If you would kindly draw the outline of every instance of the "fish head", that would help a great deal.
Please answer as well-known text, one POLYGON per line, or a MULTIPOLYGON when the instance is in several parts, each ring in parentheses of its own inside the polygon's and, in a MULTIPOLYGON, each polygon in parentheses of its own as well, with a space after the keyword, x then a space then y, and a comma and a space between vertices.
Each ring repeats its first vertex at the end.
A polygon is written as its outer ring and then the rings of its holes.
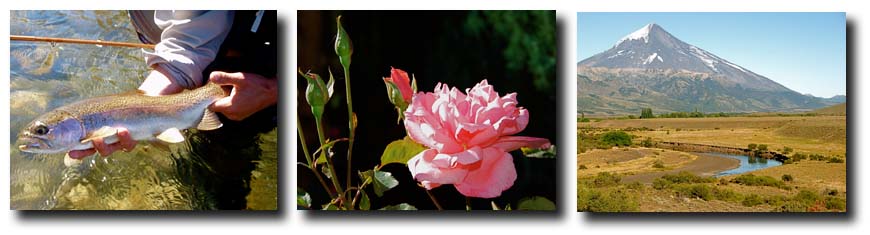
POLYGON ((38 153, 45 154, 61 153, 71 150, 74 146, 79 145, 81 140, 85 134, 85 130, 83 124, 75 117, 69 113, 61 110, 56 110, 45 114, 34 120, 23 129, 18 136, 17 145, 22 152, 38 153))

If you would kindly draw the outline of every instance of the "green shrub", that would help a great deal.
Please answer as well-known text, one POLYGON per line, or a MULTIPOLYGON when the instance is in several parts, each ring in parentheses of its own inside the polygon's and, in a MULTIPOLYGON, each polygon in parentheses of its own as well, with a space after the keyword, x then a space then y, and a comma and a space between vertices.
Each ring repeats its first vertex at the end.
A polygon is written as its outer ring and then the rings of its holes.
POLYGON ((606 172, 599 172, 595 177, 592 182, 595 187, 607 187, 620 185, 619 184, 621 180, 621 177, 614 173, 606 172))
POLYGON ((703 177, 695 175, 692 172, 682 171, 675 175, 667 174, 660 178, 668 181, 672 183, 712 183, 716 181, 716 178, 712 177, 703 177))
POLYGON ((678 196, 683 197, 698 198, 702 199, 706 201, 712 200, 714 199, 713 192, 712 188, 708 185, 704 184, 680 184, 678 185, 674 185, 673 188, 677 195, 678 196))
POLYGON ((783 176, 782 174, 781 180, 785 182, 790 182, 794 180, 792 179, 794 179, 792 175, 788 174, 784 174, 783 176))
POLYGON ((588 169, 586 165, 581 164, 578 168, 578 169, 583 170, 588 169))
POLYGON ((828 189, 825 191, 825 195, 832 196, 837 196, 839 193, 837 189, 828 189))
POLYGON ((665 168, 665 166, 664 166, 662 161, 660 160, 656 160, 653 164, 653 168, 665 168))
POLYGON ((808 206, 798 201, 791 201, 791 200, 783 203, 783 205, 776 211, 783 212, 806 212, 808 207, 808 206))
POLYGON ((764 200, 759 195, 755 194, 751 194, 747 196, 742 200, 741 204, 748 207, 753 207, 764 203, 764 200))
POLYGON ((845 199, 837 197, 826 197, 825 201, 825 205, 826 209, 833 210, 839 210, 841 211, 846 209, 846 203, 845 199))
POLYGON ((629 184, 628 185, 627 183, 626 188, 630 189, 637 190, 643 189, 644 185, 642 183, 638 182, 634 182, 629 184))
POLYGON ((751 144, 747 144, 749 145, 747 146, 749 150, 753 150, 756 149, 757 145, 758 144, 753 143, 749 143, 751 144))
POLYGON ((783 154, 788 154, 793 151, 793 149, 789 147, 785 146, 784 148, 783 146, 783 154))
POLYGON ((809 157, 806 154, 802 153, 794 153, 791 158, 794 162, 797 162, 803 160, 805 160, 809 157))
POLYGON ((834 157, 830 157, 832 158, 828 159, 827 163, 844 163, 844 160, 842 158, 834 157))
POLYGON ((732 190, 723 188, 714 187, 712 192, 714 198, 719 200, 726 201, 736 202, 741 200, 740 199, 741 195, 738 193, 732 190))
POLYGON ((821 195, 820 197, 817 193, 807 190, 801 190, 799 193, 792 198, 793 201, 797 201, 803 204, 807 207, 808 207, 816 203, 816 201, 822 200, 821 199, 821 195))
POLYGON ((775 187, 785 189, 791 189, 786 186, 784 182, 769 176, 758 176, 751 174, 747 174, 745 175, 741 175, 731 180, 732 183, 735 183, 748 186, 764 186, 775 187))
POLYGON ((661 190, 665 189, 670 188, 673 183, 667 180, 660 178, 658 178, 654 180, 652 185, 654 189, 661 190))
POLYGON ((630 212, 638 210, 639 205, 635 199, 628 193, 622 190, 602 190, 587 188, 580 188, 578 185, 578 196, 577 200, 578 206, 578 211, 597 212, 630 212))
POLYGON ((641 145, 644 147, 648 147, 646 148, 653 147, 655 145, 653 141, 652 141, 650 137, 648 137, 641 141, 641 145))
POLYGON ((627 146, 631 145, 631 136, 625 132, 621 131, 611 131, 604 134, 600 137, 600 141, 605 144, 612 146, 627 146))
POLYGON ((758 150, 762 151, 766 151, 768 150, 768 146, 765 144, 759 144, 757 147, 758 150))

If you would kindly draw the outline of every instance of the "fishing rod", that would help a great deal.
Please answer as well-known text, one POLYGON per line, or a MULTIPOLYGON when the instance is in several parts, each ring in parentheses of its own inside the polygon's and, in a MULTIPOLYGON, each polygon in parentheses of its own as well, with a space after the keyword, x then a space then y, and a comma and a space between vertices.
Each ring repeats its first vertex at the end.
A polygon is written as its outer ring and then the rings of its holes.
POLYGON ((109 46, 130 47, 135 48, 154 49, 155 45, 151 44, 133 43, 122 42, 106 41, 98 40, 78 39, 64 38, 46 37, 30 36, 14 35, 10 35, 10 41, 32 41, 39 42, 62 43, 83 44, 96 45, 109 46))

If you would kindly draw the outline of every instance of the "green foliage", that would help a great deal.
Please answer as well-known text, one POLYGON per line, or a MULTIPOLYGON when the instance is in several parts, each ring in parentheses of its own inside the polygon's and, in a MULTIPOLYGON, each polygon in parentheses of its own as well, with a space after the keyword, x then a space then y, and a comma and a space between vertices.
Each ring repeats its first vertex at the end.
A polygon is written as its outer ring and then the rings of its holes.
POLYGON ((792 179, 794 179, 792 175, 788 174, 784 174, 783 176, 782 174, 781 180, 785 182, 790 182, 794 180, 792 179))
POLYGON ((662 161, 660 160, 656 160, 653 164, 653 168, 665 168, 665 167, 662 161))
POLYGON ((311 198, 309 194, 303 189, 301 188, 297 188, 297 208, 302 208, 306 209, 311 207, 311 198))
POLYGON ((593 186, 596 187, 607 187, 620 185, 619 184, 621 180, 621 177, 614 173, 606 172, 601 172, 596 175, 592 181, 593 186))
POLYGON ((521 199, 518 204, 517 210, 534 210, 538 211, 545 210, 556 210, 556 206, 554 202, 544 197, 538 196, 532 196, 534 197, 529 197, 521 199))
POLYGON ((814 204, 816 201, 821 200, 821 196, 814 192, 807 190, 801 190, 798 194, 793 197, 793 200, 798 201, 805 205, 809 206, 814 204))
POLYGON ((695 175, 690 172, 682 171, 675 175, 670 175, 670 174, 662 176, 661 179, 668 181, 672 183, 712 183, 716 181, 716 178, 712 177, 703 177, 695 175))
POLYGON ((595 212, 631 212, 639 210, 639 205, 635 198, 632 196, 632 192, 628 192, 622 189, 602 190, 578 186, 578 195, 577 199, 578 211, 595 212))
POLYGON ((629 184, 628 185, 627 183, 626 188, 634 190, 639 190, 643 189, 644 185, 642 183, 638 182, 634 182, 629 184))
POLYGON ((786 186, 784 182, 769 176, 758 176, 751 174, 744 174, 746 175, 741 175, 731 180, 732 183, 735 183, 748 186, 764 186, 775 187, 785 189, 790 189, 790 187, 786 186))
POLYGON ((641 145, 644 147, 650 148, 648 147, 653 147, 655 144, 650 137, 648 137, 641 141, 641 145))
POLYGON ((792 152, 794 150, 791 148, 786 146, 784 147, 783 148, 783 154, 788 154, 792 152))
POLYGON ((381 156, 381 165, 385 165, 390 163, 394 163, 407 164, 407 161, 426 149, 425 147, 415 142, 408 137, 402 138, 404 139, 394 141, 387 145, 383 152, 381 156))
POLYGON ((837 197, 826 197, 825 202, 825 207, 830 210, 839 210, 841 211, 846 209, 846 203, 845 199, 837 197))
POLYGON ((551 145, 547 148, 542 149, 536 148, 528 148, 524 147, 520 149, 526 157, 539 158, 552 159, 556 158, 557 154, 556 146, 555 145, 551 145))
POLYGON ((791 200, 784 202, 782 206, 776 211, 780 212, 807 212, 808 206, 804 204, 799 201, 794 201, 791 200))
POLYGON ((367 193, 363 191, 361 193, 359 205, 358 205, 360 210, 370 210, 371 206, 370 200, 367 193))
POLYGON ((528 70, 533 76, 532 78, 535 89, 539 91, 553 91, 556 80, 552 77, 556 67, 557 50, 556 41, 556 21, 555 13, 551 11, 471 11, 468 16, 463 27, 470 35, 478 37, 491 37, 498 43, 506 44, 502 53, 505 60, 505 66, 509 74, 521 74, 528 70))
POLYGON ((832 157, 828 159, 827 163, 843 163, 845 162, 844 159, 837 157, 832 157))
POLYGON ((706 201, 714 200, 713 191, 710 185, 704 184, 676 184, 671 186, 675 192, 677 196, 683 197, 698 198, 702 199, 706 201))
POLYGON ((655 117, 651 108, 643 108, 641 111, 640 118, 643 119, 655 118, 655 117))
POLYGON ((600 136, 600 141, 611 146, 630 146, 632 138, 630 135, 625 132, 621 131, 610 131, 600 136))
POLYGON ((766 151, 768 150, 768 146, 765 144, 759 144, 757 147, 758 150, 762 151, 766 151))
POLYGON ((751 194, 747 196, 742 200, 741 204, 748 207, 751 207, 763 204, 765 203, 761 196, 760 196, 756 194, 751 194))
POLYGON ((753 143, 749 143, 751 144, 748 144, 748 149, 751 150, 755 150, 757 148, 757 144, 753 143))
POLYGON ((417 208, 409 204, 405 203, 403 203, 396 205, 392 205, 384 207, 378 210, 417 210, 417 208))
POLYGON ((370 180, 374 188, 375 194, 379 197, 383 196, 384 192, 397 186, 399 182, 394 178, 390 172, 381 171, 374 169, 359 173, 361 179, 370 180))
POLYGON ((723 188, 715 187, 713 189, 713 197, 718 200, 734 202, 740 202, 741 200, 741 195, 738 193, 732 190, 723 188))

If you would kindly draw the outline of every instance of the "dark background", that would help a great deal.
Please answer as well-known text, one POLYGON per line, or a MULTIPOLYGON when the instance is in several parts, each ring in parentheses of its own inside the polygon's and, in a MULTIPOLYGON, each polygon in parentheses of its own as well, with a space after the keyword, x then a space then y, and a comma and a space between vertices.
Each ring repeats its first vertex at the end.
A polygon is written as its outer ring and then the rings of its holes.
MULTIPOLYGON (((386 145, 405 136, 404 126, 397 122, 397 113, 388 99, 382 78, 389 76, 391 65, 416 76, 419 91, 432 92, 437 83, 441 82, 464 91, 486 78, 500 96, 517 91, 519 104, 530 111, 529 127, 517 135, 548 138, 553 144, 557 144, 556 43, 555 11, 298 11, 298 66, 304 72, 311 71, 328 79, 327 68, 331 68, 336 79, 335 92, 323 115, 327 138, 332 139, 348 136, 344 77, 340 64, 333 48, 336 30, 336 17, 342 14, 342 23, 353 43, 354 49, 350 71, 354 110, 359 120, 354 146, 353 160, 354 172, 375 168, 386 145)), ((496 199, 476 199, 472 201, 474 209, 491 209, 490 201, 494 201, 500 206, 510 203, 515 209, 520 198, 531 196, 543 196, 557 203, 556 159, 524 158, 520 152, 513 153, 518 177, 513 187, 496 199)), ((385 193, 383 198, 377 199, 373 192, 369 192, 373 209, 406 202, 420 209, 436 209, 425 193, 411 177, 406 166, 399 164, 390 164, 383 169, 390 172, 400 181, 399 186, 385 193)), ((318 146, 315 125, 304 95, 307 84, 304 79, 297 75, 299 126, 305 133, 309 151, 314 152, 318 146)), ((298 186, 312 195, 313 205, 324 205, 328 196, 308 169, 300 165, 298 186)), ((445 209, 465 209, 464 197, 450 185, 446 185, 432 190, 445 209)), ((339 172, 340 182, 345 183, 347 142, 336 145, 334 161, 339 172)), ((300 147, 297 162, 305 161, 300 147)))

